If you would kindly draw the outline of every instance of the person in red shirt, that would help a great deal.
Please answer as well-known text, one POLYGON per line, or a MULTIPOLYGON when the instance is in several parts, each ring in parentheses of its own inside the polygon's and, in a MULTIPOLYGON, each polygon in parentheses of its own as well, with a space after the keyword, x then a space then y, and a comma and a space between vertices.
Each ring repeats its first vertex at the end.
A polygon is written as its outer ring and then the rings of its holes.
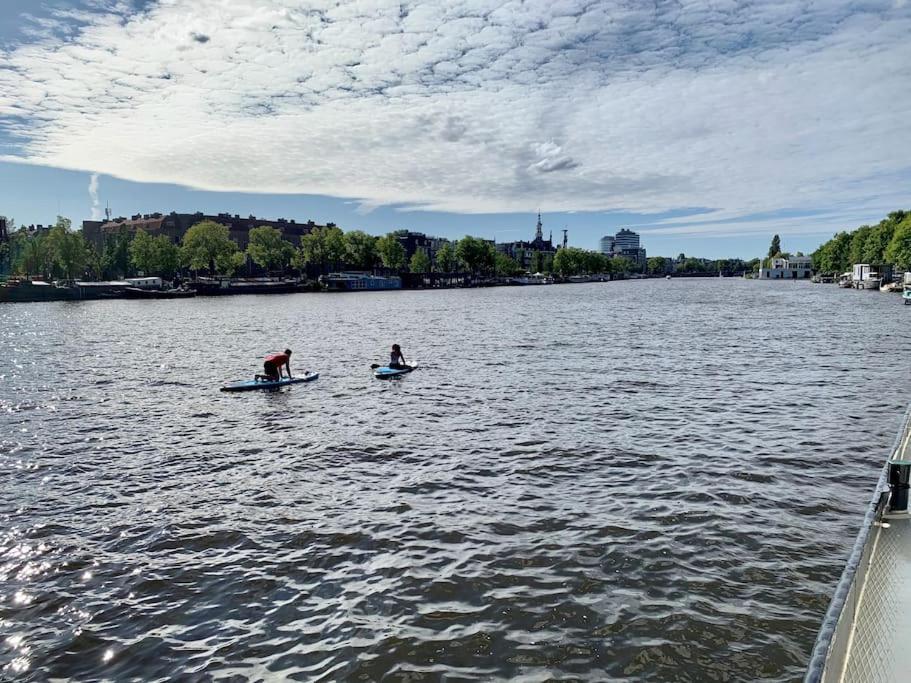
POLYGON ((282 368, 284 367, 287 372, 288 379, 292 378, 290 367, 290 357, 292 353, 291 349, 287 349, 282 353, 277 353, 266 356, 264 360, 264 374, 255 377, 266 381, 278 381, 282 379, 282 368))

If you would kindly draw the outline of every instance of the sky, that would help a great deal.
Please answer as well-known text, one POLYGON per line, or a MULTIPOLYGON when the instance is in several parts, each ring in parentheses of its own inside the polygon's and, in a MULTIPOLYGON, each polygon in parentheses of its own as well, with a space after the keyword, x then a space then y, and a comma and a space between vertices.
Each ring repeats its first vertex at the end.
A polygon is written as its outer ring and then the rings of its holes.
POLYGON ((532 238, 537 210, 557 240, 567 228, 570 245, 595 249, 601 236, 625 227, 638 231, 649 254, 750 258, 764 253, 776 232, 786 250, 809 252, 837 231, 879 221, 891 210, 911 208, 911 4, 906 0, 423 0, 1 0, 0 5, 0 212, 22 224, 51 222, 58 213, 79 221, 100 216, 108 204, 115 216, 174 210, 309 219, 378 234, 403 227, 446 237, 474 234, 503 241, 532 238))

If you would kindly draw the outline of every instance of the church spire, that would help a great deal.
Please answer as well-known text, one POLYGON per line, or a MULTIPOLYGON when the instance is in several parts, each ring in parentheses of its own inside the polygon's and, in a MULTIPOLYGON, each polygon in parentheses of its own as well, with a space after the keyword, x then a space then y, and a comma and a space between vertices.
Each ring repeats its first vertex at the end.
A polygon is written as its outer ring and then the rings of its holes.
POLYGON ((541 219, 541 215, 538 211, 538 218, 536 226, 536 233, 535 238, 538 242, 543 240, 543 225, 541 219))

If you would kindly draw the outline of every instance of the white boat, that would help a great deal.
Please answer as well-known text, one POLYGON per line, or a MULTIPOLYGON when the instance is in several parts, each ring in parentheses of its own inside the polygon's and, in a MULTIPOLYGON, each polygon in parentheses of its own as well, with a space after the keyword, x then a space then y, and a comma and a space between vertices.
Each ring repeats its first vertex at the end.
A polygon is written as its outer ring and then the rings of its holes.
POLYGON ((882 284, 882 279, 876 272, 870 272, 867 277, 860 282, 858 288, 868 290, 879 291, 882 284))

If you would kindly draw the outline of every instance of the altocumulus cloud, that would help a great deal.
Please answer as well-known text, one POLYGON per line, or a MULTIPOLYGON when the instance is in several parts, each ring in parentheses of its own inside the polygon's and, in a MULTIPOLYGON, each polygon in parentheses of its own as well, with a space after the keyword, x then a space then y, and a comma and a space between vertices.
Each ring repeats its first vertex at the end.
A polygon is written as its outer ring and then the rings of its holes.
POLYGON ((893 0, 807 2, 745 0, 644 3, 634 0, 529 0, 451 0, 447 2, 299 0, 169 0, 139 4, 94 0, 54 19, 68 30, 47 31, 0 53, 0 127, 19 144, 13 160, 106 174, 137 181, 168 182, 212 190, 320 194, 355 198, 368 206, 396 203, 406 207, 463 212, 512 211, 529 209, 662 211, 684 207, 712 207, 718 214, 694 231, 732 230, 725 217, 804 207, 880 210, 907 203, 893 181, 908 171, 911 99, 911 8, 893 0))

